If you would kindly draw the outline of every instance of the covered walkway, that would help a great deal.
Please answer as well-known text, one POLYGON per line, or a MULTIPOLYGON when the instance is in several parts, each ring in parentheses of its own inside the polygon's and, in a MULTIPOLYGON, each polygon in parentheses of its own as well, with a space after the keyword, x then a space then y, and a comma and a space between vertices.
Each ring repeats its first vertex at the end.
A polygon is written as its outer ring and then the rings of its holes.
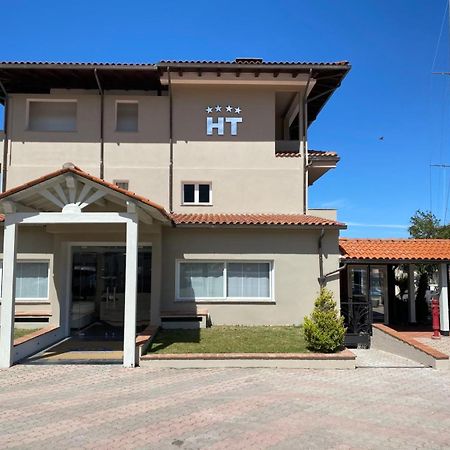
POLYGON ((441 335, 448 336, 450 331, 448 286, 449 282, 450 240, 442 239, 353 239, 343 238, 339 240, 341 255, 341 309, 346 316, 349 332, 357 339, 361 334, 370 332, 371 323, 379 322, 392 326, 414 328, 420 326, 420 331, 432 330, 424 317, 429 315, 431 296, 438 295, 440 304, 440 319, 441 335), (436 275, 437 283, 433 292, 432 286, 424 286, 420 276, 425 270, 436 275))

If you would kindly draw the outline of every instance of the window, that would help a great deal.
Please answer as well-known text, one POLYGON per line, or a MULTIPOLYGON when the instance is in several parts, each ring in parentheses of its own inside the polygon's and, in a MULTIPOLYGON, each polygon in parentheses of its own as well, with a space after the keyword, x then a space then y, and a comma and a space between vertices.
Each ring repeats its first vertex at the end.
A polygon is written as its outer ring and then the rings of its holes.
MULTIPOLYGON (((35 299, 48 300, 49 271, 49 262, 33 261, 18 261, 16 267, 16 299, 28 300, 35 299)), ((3 263, 0 263, 0 279, 2 279, 3 263)), ((2 294, 1 289, 0 292, 2 294)))
POLYGON ((28 130, 33 131, 76 131, 77 111, 77 105, 76 101, 55 101, 33 100, 29 100, 28 105, 28 130))
POLYGON ((138 132, 138 101, 117 101, 116 106, 116 131, 123 132, 138 132))
POLYGON ((186 205, 192 204, 193 205, 212 205, 212 187, 211 183, 183 183, 182 196, 182 203, 186 205))
POLYGON ((125 190, 128 190, 129 186, 129 181, 127 180, 114 180, 113 183, 118 187, 125 190))
POLYGON ((177 272, 177 300, 199 300, 209 301, 220 300, 224 301, 233 300, 259 301, 272 299, 272 262, 250 262, 200 261, 178 261, 177 272))

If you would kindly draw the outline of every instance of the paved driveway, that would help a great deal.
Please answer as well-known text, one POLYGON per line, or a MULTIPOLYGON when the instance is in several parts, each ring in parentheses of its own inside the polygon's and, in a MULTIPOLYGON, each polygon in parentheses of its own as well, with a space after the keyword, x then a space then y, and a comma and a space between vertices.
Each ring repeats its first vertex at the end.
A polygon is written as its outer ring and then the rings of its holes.
POLYGON ((20 365, 0 372, 0 448, 118 448, 193 449, 198 448, 219 449, 280 448, 284 449, 313 448, 450 448, 450 372, 440 372, 422 368, 378 369, 371 368, 339 371, 323 371, 280 369, 252 369, 156 370, 147 365, 137 369, 124 369, 119 366, 93 365, 20 365))

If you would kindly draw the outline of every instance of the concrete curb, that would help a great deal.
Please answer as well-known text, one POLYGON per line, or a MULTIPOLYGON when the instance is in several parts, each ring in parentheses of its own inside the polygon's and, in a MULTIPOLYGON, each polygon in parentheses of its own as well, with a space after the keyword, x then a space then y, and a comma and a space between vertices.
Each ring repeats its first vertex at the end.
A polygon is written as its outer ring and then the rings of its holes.
POLYGON ((346 348, 341 352, 333 354, 303 353, 288 353, 284 354, 268 353, 239 353, 217 354, 198 353, 192 354, 164 354, 146 355, 141 358, 141 364, 151 365, 152 367, 165 368, 246 368, 250 367, 259 368, 289 368, 312 369, 356 369, 356 356, 346 348))

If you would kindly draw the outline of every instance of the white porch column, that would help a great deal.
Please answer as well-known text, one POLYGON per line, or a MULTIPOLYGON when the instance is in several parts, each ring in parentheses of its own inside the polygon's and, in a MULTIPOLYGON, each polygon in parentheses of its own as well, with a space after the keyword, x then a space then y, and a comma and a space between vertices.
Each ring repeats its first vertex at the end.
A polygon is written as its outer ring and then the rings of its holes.
POLYGON ((414 275, 415 271, 415 267, 413 264, 409 264, 408 281, 408 298, 409 320, 410 323, 416 323, 416 307, 415 290, 414 275))
POLYGON ((445 335, 449 335, 449 314, 448 291, 448 267, 447 263, 441 263, 439 273, 440 283, 440 294, 439 298, 440 306, 440 324, 441 334, 445 335))
POLYGON ((2 288, 3 294, 2 298, 1 311, 0 354, 0 368, 7 368, 11 366, 13 362, 13 340, 15 312, 15 274, 16 262, 17 240, 17 228, 19 226, 15 223, 5 224, 4 234, 3 261, 3 281, 2 288))
POLYGON ((137 215, 132 219, 128 220, 126 224, 126 260, 125 283, 125 300, 124 323, 124 349, 123 363, 124 367, 135 367, 136 349, 135 341, 136 337, 136 313, 137 291, 138 250, 138 220, 137 215))

